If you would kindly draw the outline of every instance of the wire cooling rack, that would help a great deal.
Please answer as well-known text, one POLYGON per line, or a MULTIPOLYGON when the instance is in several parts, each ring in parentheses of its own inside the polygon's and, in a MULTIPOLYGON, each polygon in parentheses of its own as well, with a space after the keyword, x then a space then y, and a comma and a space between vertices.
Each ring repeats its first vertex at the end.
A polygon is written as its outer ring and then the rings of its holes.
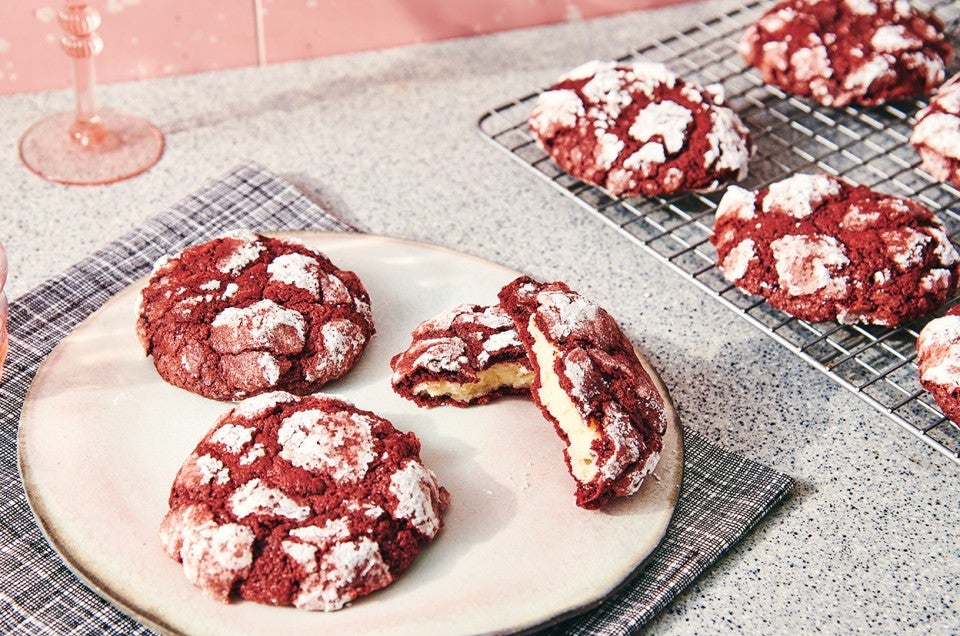
MULTIPOLYGON (((722 192, 707 194, 688 193, 666 198, 619 198, 562 172, 534 142, 525 123, 542 89, 483 113, 478 125, 482 136, 674 269, 769 336, 960 465, 960 427, 945 418, 928 393, 919 385, 914 346, 919 331, 930 317, 896 329, 804 322, 773 308, 758 297, 746 295, 727 282, 715 265, 716 251, 709 242, 714 213, 722 192)), ((758 72, 746 68, 735 49, 742 33, 773 1, 759 0, 716 17, 699 22, 671 36, 629 52, 618 60, 662 62, 678 74, 701 84, 719 83, 724 87, 729 104, 750 129, 756 149, 744 187, 754 190, 798 172, 824 172, 885 192, 908 197, 931 208, 941 218, 955 244, 960 234, 960 192, 919 170, 919 158, 908 143, 915 112, 926 104, 916 100, 882 107, 828 109, 763 84, 758 72)), ((960 54, 960 4, 952 0, 914 1, 917 8, 935 13, 945 24, 954 47, 960 54)), ((960 302, 960 295, 947 304, 960 302)))

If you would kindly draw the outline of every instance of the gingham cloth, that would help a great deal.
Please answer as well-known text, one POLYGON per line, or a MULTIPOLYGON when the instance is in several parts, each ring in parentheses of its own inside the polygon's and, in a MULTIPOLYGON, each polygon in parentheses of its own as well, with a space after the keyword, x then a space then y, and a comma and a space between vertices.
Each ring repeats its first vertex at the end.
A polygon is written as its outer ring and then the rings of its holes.
MULTIPOLYGON (((30 511, 17 468, 17 428, 25 394, 42 360, 72 329, 116 293, 148 272, 157 258, 233 229, 350 231, 354 229, 326 213, 293 186, 254 163, 246 163, 211 183, 131 232, 10 304, 10 348, 0 388, 0 601, 0 634, 149 634, 153 633, 87 588, 65 565, 43 537, 30 511)), ((789 477, 712 445, 691 429, 684 429, 685 463, 681 496, 665 540, 638 575, 598 607, 551 629, 564 633, 628 633, 642 626, 788 495, 794 484, 789 477)))

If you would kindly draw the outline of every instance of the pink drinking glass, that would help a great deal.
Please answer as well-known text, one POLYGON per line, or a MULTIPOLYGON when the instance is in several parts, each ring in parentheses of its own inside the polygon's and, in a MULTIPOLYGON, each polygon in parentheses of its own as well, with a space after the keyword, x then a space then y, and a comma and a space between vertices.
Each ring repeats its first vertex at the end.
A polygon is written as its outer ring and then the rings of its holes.
POLYGON ((95 73, 93 58, 102 51, 103 41, 96 32, 100 24, 100 14, 87 3, 68 0, 58 14, 58 24, 65 33, 61 40, 61 47, 73 61, 76 111, 53 114, 36 122, 25 131, 20 141, 20 158, 29 169, 47 180, 72 185, 99 185, 115 182, 138 175, 156 163, 162 153, 164 142, 163 136, 155 126, 142 117, 110 110, 98 111, 95 98, 95 73))

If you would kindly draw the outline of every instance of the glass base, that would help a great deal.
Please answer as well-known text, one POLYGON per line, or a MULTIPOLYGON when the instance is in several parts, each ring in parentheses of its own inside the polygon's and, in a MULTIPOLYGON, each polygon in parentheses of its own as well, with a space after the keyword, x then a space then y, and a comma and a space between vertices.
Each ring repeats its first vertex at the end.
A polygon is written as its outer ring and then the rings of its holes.
POLYGON ((98 185, 112 183, 138 175, 154 165, 162 154, 164 143, 163 135, 153 124, 139 116, 108 110, 99 113, 99 123, 92 132, 89 124, 79 129, 75 126, 76 113, 68 112, 55 114, 38 121, 25 131, 20 141, 20 158, 29 169, 41 177, 50 181, 71 185, 98 185))

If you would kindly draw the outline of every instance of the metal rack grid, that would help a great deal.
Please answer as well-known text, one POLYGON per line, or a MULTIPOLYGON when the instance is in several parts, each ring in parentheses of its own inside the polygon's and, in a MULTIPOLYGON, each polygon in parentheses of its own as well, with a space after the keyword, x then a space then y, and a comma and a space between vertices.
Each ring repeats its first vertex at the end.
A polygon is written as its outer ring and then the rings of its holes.
MULTIPOLYGON (((921 388, 914 358, 917 333, 931 316, 897 329, 804 322, 773 308, 758 297, 746 295, 728 282, 715 265, 716 253, 709 241, 714 213, 722 192, 708 194, 688 193, 666 198, 619 198, 562 172, 534 142, 525 124, 541 89, 486 112, 477 123, 482 136, 675 270, 769 336, 960 465, 960 427, 945 418, 929 394, 921 388)), ((729 104, 750 129, 756 149, 744 187, 754 190, 798 172, 825 172, 878 190, 911 198, 931 208, 945 224, 951 239, 960 244, 960 191, 938 182, 919 169, 919 158, 908 143, 915 112, 926 104, 919 100, 881 107, 828 109, 763 84, 756 70, 746 69, 735 48, 742 33, 774 0, 758 0, 719 16, 701 21, 671 36, 629 52, 618 60, 661 62, 688 79, 704 84, 718 83, 724 86, 729 104)), ((960 51, 960 5, 952 0, 914 1, 916 8, 933 12, 944 22, 955 51, 960 51)), ((958 71, 954 62, 947 75, 958 71)), ((958 295, 947 306, 960 302, 958 295)))

